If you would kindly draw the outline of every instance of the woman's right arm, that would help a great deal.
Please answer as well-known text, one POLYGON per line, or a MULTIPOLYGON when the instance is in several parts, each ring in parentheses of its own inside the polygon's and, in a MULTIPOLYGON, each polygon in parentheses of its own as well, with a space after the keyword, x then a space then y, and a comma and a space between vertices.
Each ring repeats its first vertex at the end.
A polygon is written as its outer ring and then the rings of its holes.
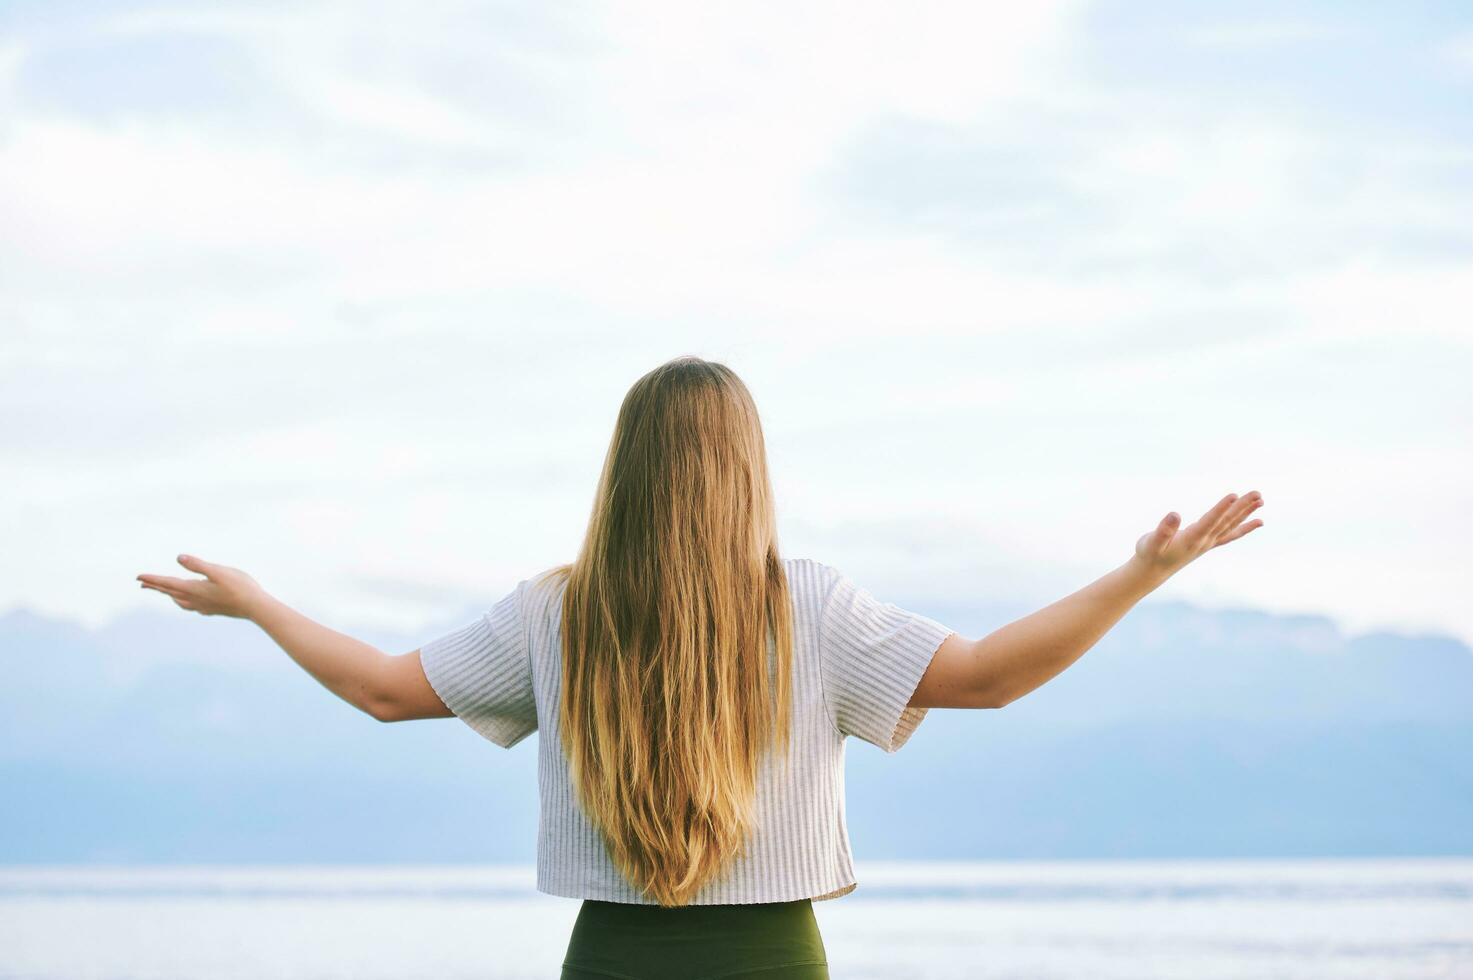
POLYGON ((974 641, 955 633, 942 642, 909 703, 915 707, 1002 707, 1049 681, 1077 660, 1143 598, 1205 551, 1237 539, 1263 524, 1261 520, 1245 522, 1246 517, 1264 503, 1261 495, 1256 490, 1241 497, 1230 493, 1189 527, 1177 531, 1177 515, 1173 512, 1138 540, 1132 558, 1078 591, 974 641))

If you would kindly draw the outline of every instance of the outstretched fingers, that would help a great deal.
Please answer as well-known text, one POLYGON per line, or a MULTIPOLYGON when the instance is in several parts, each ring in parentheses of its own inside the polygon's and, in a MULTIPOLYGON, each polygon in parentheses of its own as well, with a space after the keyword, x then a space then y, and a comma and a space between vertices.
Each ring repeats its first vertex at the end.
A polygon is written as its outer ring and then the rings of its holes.
POLYGON ((137 575, 138 580, 146 585, 184 594, 189 594, 199 584, 199 580, 184 579, 170 576, 166 576, 147 573, 137 575))
POLYGON ((1237 527, 1245 518, 1262 504, 1262 496, 1256 491, 1251 491, 1237 500, 1224 514, 1216 530, 1219 534, 1223 531, 1237 527))
POLYGON ((1250 491, 1224 512, 1223 517, 1215 531, 1211 547, 1215 547, 1241 537, 1262 524, 1261 520, 1244 522, 1248 515, 1264 504, 1262 496, 1258 491, 1250 491))
POLYGON ((1214 538, 1230 508, 1238 501, 1237 494, 1228 494, 1206 512, 1183 532, 1183 539, 1195 546, 1214 538))
POLYGON ((1242 537, 1258 527, 1263 526, 1263 521, 1259 520, 1255 520, 1244 524, 1222 535, 1214 542, 1213 547, 1217 547, 1242 537))
POLYGON ((155 590, 169 596, 182 608, 191 610, 195 608, 193 597, 187 593, 164 586, 145 581, 140 584, 142 588, 155 590))

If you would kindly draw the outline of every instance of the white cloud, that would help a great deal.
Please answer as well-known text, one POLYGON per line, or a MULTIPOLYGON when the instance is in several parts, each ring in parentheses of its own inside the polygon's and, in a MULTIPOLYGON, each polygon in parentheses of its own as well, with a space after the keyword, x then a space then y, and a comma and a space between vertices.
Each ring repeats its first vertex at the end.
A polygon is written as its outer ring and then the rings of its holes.
MULTIPOLYGON (((579 534, 615 405, 636 374, 679 352, 733 362, 763 405, 796 553, 883 528, 887 543, 851 547, 895 588, 942 568, 952 586, 1036 597, 1110 561, 1164 511, 1256 486, 1286 515, 1255 543, 1176 587, 1251 602, 1392 619, 1407 613, 1473 632, 1454 596, 1471 583, 1457 566, 1416 594, 1382 591, 1370 569, 1426 568, 1466 520, 1454 505, 1471 477, 1455 466, 1427 481, 1397 477, 1387 460, 1406 440, 1396 426, 1418 423, 1418 460, 1467 460, 1454 369, 1467 354, 1469 146, 1431 128, 1384 135, 1283 106, 1110 86, 1090 74, 1090 22, 1080 4, 640 4, 556 12, 342 5, 135 11, 20 34, 0 50, 0 373, 0 410, 21 421, 0 440, 16 561, 0 578, 0 595, 97 620, 127 602, 118 591, 153 551, 191 550, 275 570, 284 588, 346 614, 391 615, 363 577, 482 588, 567 556, 579 534), (246 122, 226 112, 181 120, 140 107, 106 122, 29 105, 14 82, 31 53, 87 31, 99 38, 205 34, 240 45, 270 82, 269 111, 246 122), (1357 515, 1385 512, 1393 534, 1336 552, 1357 515), (1389 385, 1399 393, 1396 425, 1374 426, 1362 393, 1389 385), (1355 352, 1378 342, 1408 353, 1394 375, 1355 352), (1339 556, 1335 575, 1305 575, 1328 552, 1339 556), (919 157, 914 132, 937 138, 919 157), (869 183, 839 179, 866 166, 869 183)), ((1275 43, 1308 38, 1281 25, 1215 28, 1202 43, 1275 43)))

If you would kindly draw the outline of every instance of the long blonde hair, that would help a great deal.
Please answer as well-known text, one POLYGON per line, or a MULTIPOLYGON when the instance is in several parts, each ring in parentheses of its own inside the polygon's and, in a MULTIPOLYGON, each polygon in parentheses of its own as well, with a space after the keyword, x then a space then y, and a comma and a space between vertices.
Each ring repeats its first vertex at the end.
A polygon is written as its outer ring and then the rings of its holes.
POLYGON ((786 757, 790 706, 791 612, 788 585, 777 547, 774 504, 760 423, 750 392, 729 367, 683 355, 642 376, 625 395, 604 463, 586 536, 576 560, 551 571, 567 578, 562 607, 562 690, 558 729, 577 797, 616 866, 640 891, 662 906, 680 906, 743 854, 756 821, 754 802, 760 759, 768 748, 786 757))

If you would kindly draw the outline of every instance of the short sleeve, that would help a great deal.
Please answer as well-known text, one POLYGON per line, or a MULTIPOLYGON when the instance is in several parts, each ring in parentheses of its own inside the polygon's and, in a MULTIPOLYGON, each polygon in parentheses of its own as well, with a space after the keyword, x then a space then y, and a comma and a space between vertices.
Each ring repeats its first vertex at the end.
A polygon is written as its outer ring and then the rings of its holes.
POLYGON ((954 631, 934 619, 879 600, 836 569, 830 569, 831 583, 823 608, 819 641, 820 672, 826 705, 836 729, 844 736, 854 735, 892 754, 906 743, 929 709, 908 707, 908 703, 939 646, 954 631))
POLYGON ((475 621, 420 646, 421 665, 430 684, 447 707, 476 732, 503 748, 510 748, 538 728, 529 650, 521 611, 525 581, 475 621))

